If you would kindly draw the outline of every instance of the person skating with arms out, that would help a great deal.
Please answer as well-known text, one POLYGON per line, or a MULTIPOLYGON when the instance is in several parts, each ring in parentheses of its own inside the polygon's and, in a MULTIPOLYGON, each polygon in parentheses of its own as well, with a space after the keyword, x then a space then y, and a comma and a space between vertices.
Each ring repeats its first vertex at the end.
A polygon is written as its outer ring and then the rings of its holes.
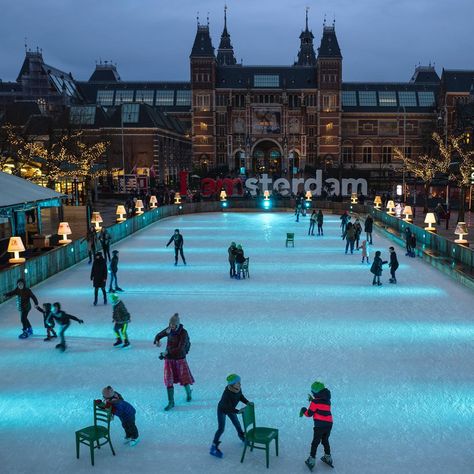
POLYGON ((60 343, 56 345, 56 348, 61 350, 63 353, 66 349, 65 336, 66 331, 70 325, 70 321, 73 320, 79 323, 79 324, 83 324, 85 322, 83 320, 76 317, 65 312, 66 311, 61 310, 61 306, 59 302, 57 302, 52 305, 52 313, 50 317, 59 325, 59 331, 60 343))
POLYGON ((237 416, 239 414, 244 410, 237 410, 236 407, 240 401, 246 405, 253 403, 247 400, 243 394, 241 388, 241 377, 235 374, 231 374, 226 378, 227 385, 218 404, 217 411, 218 428, 214 436, 213 442, 210 450, 210 454, 219 458, 222 458, 223 454, 221 450, 219 449, 220 439, 225 429, 226 417, 229 417, 234 426, 241 441, 245 442, 245 436, 237 416))
POLYGON ((116 337, 116 341, 113 345, 116 347, 123 344, 123 349, 131 344, 128 339, 127 329, 131 319, 130 314, 124 304, 116 293, 111 294, 111 299, 113 307, 113 314, 114 330, 116 337))
POLYGON ((315 381, 311 386, 311 393, 308 397, 310 404, 308 408, 304 407, 300 408, 300 417, 305 416, 313 419, 314 423, 313 432, 313 439, 311 444, 310 455, 305 462, 308 468, 312 471, 315 465, 315 460, 317 449, 320 443, 324 446, 324 455, 321 460, 332 467, 334 467, 331 455, 331 451, 329 439, 333 424, 333 418, 331 412, 331 393, 321 381, 315 381))
POLYGON ((167 248, 173 241, 174 243, 175 255, 175 266, 177 266, 178 262, 178 255, 179 253, 184 264, 185 265, 186 265, 186 261, 183 253, 183 249, 184 241, 183 237, 180 233, 179 229, 175 229, 174 233, 171 237, 166 245, 167 248))

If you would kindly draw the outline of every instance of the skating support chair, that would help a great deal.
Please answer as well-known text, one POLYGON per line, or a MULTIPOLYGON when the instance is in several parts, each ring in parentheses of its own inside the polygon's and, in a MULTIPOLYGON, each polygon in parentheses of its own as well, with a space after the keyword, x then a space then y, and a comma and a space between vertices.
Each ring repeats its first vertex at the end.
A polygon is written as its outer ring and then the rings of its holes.
POLYGON ((246 260, 245 261, 242 265, 242 271, 244 278, 249 278, 249 257, 248 257, 244 259, 246 260))
POLYGON ((266 467, 269 468, 269 447, 272 440, 275 440, 276 457, 278 455, 278 429, 262 427, 256 427, 255 418, 255 408, 253 404, 249 404, 245 408, 242 414, 245 437, 245 444, 243 453, 241 459, 241 463, 243 463, 246 452, 248 446, 250 446, 250 451, 257 449, 265 450, 266 454, 266 467))
POLYGON ((109 444, 113 454, 115 457, 115 452, 110 437, 110 424, 112 416, 111 408, 100 408, 94 401, 94 425, 86 427, 77 431, 76 432, 76 456, 79 460, 80 443, 84 444, 90 447, 91 464, 94 465, 94 449, 98 449, 102 446, 109 444), (106 440, 101 443, 102 439, 106 440))
POLYGON ((289 243, 291 243, 293 248, 294 246, 294 233, 287 233, 286 242, 286 247, 288 247, 289 243))

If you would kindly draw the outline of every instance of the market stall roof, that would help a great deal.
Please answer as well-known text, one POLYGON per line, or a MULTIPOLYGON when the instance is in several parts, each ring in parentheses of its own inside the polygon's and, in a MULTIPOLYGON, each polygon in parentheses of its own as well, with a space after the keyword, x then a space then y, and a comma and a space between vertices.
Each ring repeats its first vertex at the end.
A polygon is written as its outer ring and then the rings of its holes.
POLYGON ((37 185, 29 181, 7 173, 0 172, 0 208, 21 206, 30 203, 50 202, 52 206, 56 206, 60 205, 60 199, 66 196, 51 189, 37 185))

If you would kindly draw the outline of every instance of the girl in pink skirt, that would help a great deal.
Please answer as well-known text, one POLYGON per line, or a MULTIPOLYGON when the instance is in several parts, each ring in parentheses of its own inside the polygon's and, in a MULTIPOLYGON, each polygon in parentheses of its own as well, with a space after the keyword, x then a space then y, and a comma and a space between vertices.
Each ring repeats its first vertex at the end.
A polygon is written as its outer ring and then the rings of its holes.
POLYGON ((180 322, 178 313, 176 313, 169 319, 169 326, 155 336, 154 342, 159 348, 161 345, 160 339, 167 337, 167 343, 166 350, 160 353, 159 359, 164 360, 164 382, 167 388, 168 404, 165 408, 166 412, 175 406, 174 399, 174 384, 178 383, 184 387, 186 392, 186 399, 189 403, 192 399, 191 392, 191 385, 195 382, 186 360, 186 356, 190 348, 190 343, 188 333, 180 322))

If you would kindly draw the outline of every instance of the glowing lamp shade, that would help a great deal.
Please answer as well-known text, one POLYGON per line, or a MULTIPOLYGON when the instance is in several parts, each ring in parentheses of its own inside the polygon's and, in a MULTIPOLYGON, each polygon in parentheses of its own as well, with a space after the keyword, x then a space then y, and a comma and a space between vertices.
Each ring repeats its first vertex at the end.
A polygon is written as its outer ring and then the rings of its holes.
POLYGON ((312 201, 312 193, 309 189, 307 192, 306 190, 306 196, 305 194, 306 200, 307 201, 309 202, 312 201))
POLYGON ((126 215, 125 205, 118 205, 116 211, 117 218, 116 221, 120 223, 120 222, 124 222, 126 219, 125 215, 126 215))
POLYGON ((393 200, 389 200, 386 206, 387 210, 387 213, 390 215, 394 215, 395 213, 394 211, 395 205, 393 200))
POLYGON ((351 196, 351 203, 353 204, 357 204, 358 202, 358 200, 357 193, 352 193, 351 196))
POLYGON ((136 214, 139 215, 143 214, 143 210, 144 206, 142 200, 138 199, 135 204, 135 206, 136 214))
POLYGON ((429 225, 426 228, 425 226, 425 230, 432 232, 433 232, 437 229, 432 225, 436 223, 436 218, 434 214, 435 213, 427 213, 425 218, 424 223, 429 225))
POLYGON ((26 251, 23 243, 21 237, 10 237, 7 251, 13 253, 14 257, 9 259, 9 263, 16 264, 25 262, 25 258, 20 258, 18 253, 26 251))
POLYGON ((270 199, 270 192, 269 190, 265 190, 264 193, 264 200, 267 201, 270 199))
POLYGON ((177 204, 181 204, 181 196, 179 192, 175 193, 174 199, 174 203, 177 204))
POLYGON ((151 209, 155 209, 157 206, 157 199, 155 195, 152 195, 150 198, 150 207, 151 209))
POLYGON ((376 196, 374 200, 374 205, 376 209, 381 209, 381 207, 382 201, 381 196, 376 196))
POLYGON ((220 195, 220 200, 221 202, 225 202, 227 199, 227 195, 225 190, 221 190, 220 195))
POLYGON ((57 233, 59 235, 63 237, 59 241, 60 244, 68 244, 72 242, 72 240, 67 238, 67 236, 72 234, 72 232, 68 223, 69 222, 60 222, 57 233))
POLYGON ((101 228, 100 224, 104 221, 103 220, 100 214, 100 212, 93 212, 92 215, 91 219, 91 223, 93 223, 96 231, 99 231, 101 228))
POLYGON ((465 222, 458 222, 454 233, 460 237, 454 241, 456 243, 465 245, 469 243, 468 242, 467 240, 463 238, 465 235, 468 235, 468 229, 465 222))
POLYGON ((413 211, 411 206, 407 205, 409 206, 405 206, 403 213, 405 216, 404 220, 407 222, 412 222, 413 211))

